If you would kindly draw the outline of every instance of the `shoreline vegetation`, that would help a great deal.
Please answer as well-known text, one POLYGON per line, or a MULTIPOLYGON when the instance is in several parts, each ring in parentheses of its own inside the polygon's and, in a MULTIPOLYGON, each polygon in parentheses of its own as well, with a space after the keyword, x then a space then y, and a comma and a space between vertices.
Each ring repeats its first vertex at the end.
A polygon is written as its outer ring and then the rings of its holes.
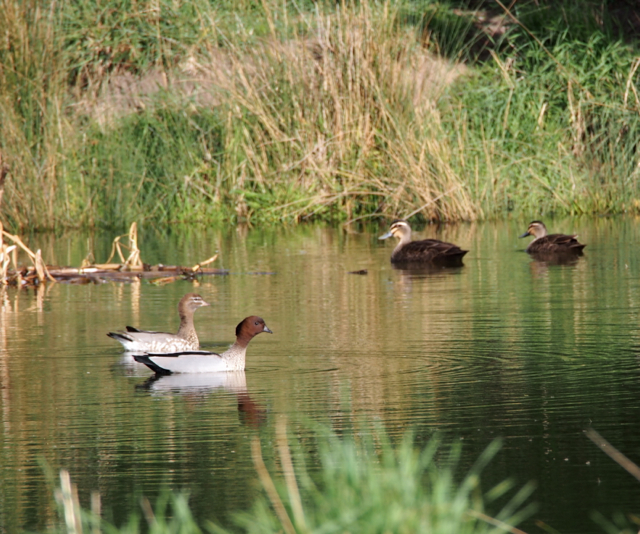
POLYGON ((123 228, 132 220, 157 224, 241 222, 272 224, 317 220, 346 223, 369 218, 415 217, 422 221, 463 221, 518 216, 639 212, 640 54, 630 43, 639 31, 630 25, 623 3, 524 1, 497 8, 501 3, 408 1, 310 2, 171 0, 106 0, 81 3, 40 0, 6 0, 0 12, 0 171, 0 219, 10 232, 78 227, 123 228))

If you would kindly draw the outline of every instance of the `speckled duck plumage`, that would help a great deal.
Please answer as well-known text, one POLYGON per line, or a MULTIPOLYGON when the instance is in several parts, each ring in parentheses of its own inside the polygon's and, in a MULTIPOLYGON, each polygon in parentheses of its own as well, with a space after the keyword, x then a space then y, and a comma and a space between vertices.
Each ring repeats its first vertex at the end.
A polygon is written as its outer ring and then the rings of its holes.
POLYGON ((133 327, 127 326, 125 332, 110 332, 106 334, 120 342, 124 347, 126 351, 137 352, 149 352, 164 353, 199 349, 199 341, 194 324, 194 313, 200 307, 209 305, 200 295, 193 293, 188 293, 179 301, 178 310, 180 318, 180 326, 176 334, 161 332, 139 330, 133 327))
POLYGON ((424 263, 437 264, 449 266, 459 266, 463 265, 462 260, 467 251, 454 244, 434 239, 428 239, 417 241, 411 241, 411 228, 407 221, 403 220, 397 220, 392 222, 389 231, 385 234, 379 237, 379 239, 386 239, 390 237, 396 237, 399 241, 391 255, 391 262, 398 264, 406 263, 410 264, 415 263, 424 263))
POLYGON ((523 238, 529 236, 533 236, 534 240, 526 247, 526 252, 533 254, 561 254, 582 255, 583 250, 586 245, 578 242, 577 235, 551 234, 547 234, 546 226, 540 221, 535 220, 530 223, 526 232, 519 237, 523 238))
POLYGON ((228 350, 220 354, 206 351, 183 351, 170 354, 158 354, 134 355, 135 360, 146 365, 157 374, 188 373, 206 373, 232 371, 242 371, 245 367, 247 347, 252 338, 262 332, 273 333, 267 326, 262 318, 255 316, 249 316, 236 326, 236 341, 228 350))

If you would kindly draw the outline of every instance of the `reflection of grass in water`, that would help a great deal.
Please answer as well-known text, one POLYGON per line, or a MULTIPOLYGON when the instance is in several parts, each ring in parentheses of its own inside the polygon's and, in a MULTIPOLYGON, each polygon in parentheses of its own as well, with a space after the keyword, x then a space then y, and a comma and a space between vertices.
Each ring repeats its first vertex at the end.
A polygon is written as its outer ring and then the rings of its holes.
MULTIPOLYGON (((611 520, 607 519, 601 514, 597 512, 593 512, 592 517, 594 521, 603 527, 603 530, 611 534, 632 534, 637 532, 640 524, 640 518, 635 515, 631 515, 627 519, 623 514, 619 513, 611 520)), ((625 469, 631 475, 640 482, 640 467, 634 463, 614 447, 597 432, 593 428, 589 428, 586 432, 587 437, 593 441, 598 446, 612 459, 625 469)))
MULTIPOLYGON (((484 452, 461 482, 456 482, 454 471, 460 452, 460 446, 453 446, 443 467, 435 458, 440 446, 434 438, 422 450, 418 450, 410 433, 397 445, 392 445, 384 432, 379 430, 371 438, 352 435, 341 438, 331 433, 319 433, 320 471, 311 475, 304 467, 311 459, 296 446, 296 462, 292 458, 284 424, 278 424, 276 446, 281 476, 274 479, 263 462, 259 439, 255 437, 252 446, 254 462, 265 493, 254 505, 251 511, 238 516, 237 525, 246 533, 284 532, 288 534, 314 532, 411 533, 423 532, 467 534, 509 532, 521 532, 513 526, 531 514, 534 505, 523 505, 533 488, 529 485, 507 497, 512 487, 507 481, 483 494, 480 485, 480 473, 496 453, 500 445, 494 443, 484 452), (486 511, 485 503, 493 503, 498 498, 502 503, 495 516, 486 511)), ((186 496, 166 494, 159 499, 154 512, 147 502, 142 505, 150 533, 201 532, 188 506, 186 496)), ((63 503, 67 532, 78 532, 77 525, 83 524, 86 531, 99 526, 95 515, 80 512, 74 490, 67 478, 63 477, 63 490, 58 492, 58 500, 63 503)), ((105 532, 140 532, 138 519, 132 518, 122 530, 101 527, 105 532)), ((208 525, 208 531, 223 533, 228 531, 214 525, 208 525)))
POLYGON ((53 2, 7 0, 0 11, 0 27, 8 29, 0 49, 0 109, 0 149, 11 172, 5 186, 3 217, 11 227, 120 226, 134 220, 205 222, 245 218, 262 221, 317 219, 342 220, 378 214, 405 215, 420 208, 424 219, 459 220, 517 212, 598 213, 640 209, 637 173, 637 133, 640 129, 637 59, 608 29, 607 10, 591 8, 590 2, 518 3, 518 11, 501 23, 490 62, 476 51, 480 43, 490 40, 476 32, 473 13, 441 6, 437 8, 412 4, 334 3, 296 3, 296 10, 283 2, 177 2, 173 0, 70 2, 60 8, 53 2), (134 91, 127 95, 128 108, 104 121, 105 96, 109 79, 124 75, 141 78, 155 87, 159 80, 174 80, 168 89, 143 98, 134 91), (179 85, 195 78, 208 96, 204 99, 179 85), (473 69, 453 67, 447 59, 463 57, 473 69))

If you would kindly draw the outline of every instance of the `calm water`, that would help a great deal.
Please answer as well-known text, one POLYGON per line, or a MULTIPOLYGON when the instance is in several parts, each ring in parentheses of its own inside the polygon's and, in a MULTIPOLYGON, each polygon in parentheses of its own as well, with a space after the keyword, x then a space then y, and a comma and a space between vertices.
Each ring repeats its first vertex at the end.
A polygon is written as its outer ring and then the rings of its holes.
MULTIPOLYGON (((528 240, 518 240, 528 221, 423 228, 416 237, 439 237, 470 249, 462 269, 433 273, 395 271, 388 261, 393 244, 376 240, 384 229, 371 227, 354 234, 336 228, 306 227, 268 231, 227 229, 157 232, 148 226, 139 229, 144 262, 191 265, 220 252, 216 266, 227 268, 231 274, 158 286, 150 284, 52 285, 39 292, 8 289, 0 294, 0 532, 42 531, 54 524, 56 511, 45 469, 68 468, 86 506, 91 490, 100 490, 107 516, 119 522, 137 507, 140 494, 153 498, 161 488, 189 489, 195 516, 229 526, 234 512, 248 508, 258 490, 250 453, 250 437, 260 434, 269 466, 275 423, 282 414, 288 416, 290 432, 303 441, 311 436, 310 423, 321 422, 338 431, 355 428, 364 433, 379 420, 393 437, 413 427, 422 443, 436 432, 450 441, 464 440, 463 473, 494 438, 503 437, 505 446, 484 473, 485 487, 509 477, 519 485, 535 480, 539 512, 522 527, 532 534, 544 523, 565 534, 603 532, 588 516, 597 510, 609 518, 617 511, 639 513, 640 484, 600 451, 583 433, 591 426, 633 460, 640 463, 640 220, 621 219, 547 221, 551 231, 578 232, 587 246, 585 256, 572 266, 535 263, 522 251, 528 240), (150 383, 147 372, 124 359, 120 345, 104 334, 127 325, 168 330, 177 329, 176 305, 182 294, 196 290, 214 306, 197 311, 196 323, 203 346, 216 349, 233 341, 234 326, 246 315, 259 314, 276 334, 257 336, 249 348, 247 372, 224 377, 171 377, 150 383), (367 275, 347 274, 365 268, 367 275)), ((98 261, 106 261, 114 235, 89 236, 32 236, 29 246, 42 248, 47 262, 77 266, 90 250, 98 261)))

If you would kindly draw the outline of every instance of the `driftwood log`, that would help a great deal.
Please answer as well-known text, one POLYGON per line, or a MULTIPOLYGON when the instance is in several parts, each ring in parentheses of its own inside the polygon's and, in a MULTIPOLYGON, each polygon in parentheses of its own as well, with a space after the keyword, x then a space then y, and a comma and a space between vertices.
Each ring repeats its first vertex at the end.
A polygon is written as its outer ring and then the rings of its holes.
POLYGON ((82 268, 47 266, 49 278, 42 278, 33 266, 26 267, 19 271, 8 271, 4 280, 5 285, 24 287, 32 287, 48 281, 76 284, 83 284, 111 282, 133 282, 141 280, 147 280, 151 283, 159 284, 170 283, 178 280, 193 279, 200 276, 219 275, 225 275, 229 273, 226 269, 207 268, 199 267, 195 270, 190 267, 159 265, 152 266, 144 265, 142 269, 130 269, 123 265, 96 265, 82 268))
POLYGON ((194 279, 199 276, 228 274, 227 270, 207 267, 217 259, 218 254, 191 267, 158 264, 152 266, 142 262, 138 246, 137 227, 135 221, 131 226, 129 233, 115 238, 110 258, 103 264, 96 264, 86 260, 77 268, 46 265, 42 258, 40 250, 33 252, 25 245, 19 237, 4 231, 0 221, 0 284, 21 287, 32 287, 49 282, 62 282, 80 284, 112 282, 132 282, 144 279, 156 284, 162 284, 184 279, 194 279), (19 248, 30 257, 32 265, 18 268, 17 263, 17 254, 19 248), (117 254, 121 261, 117 263, 111 263, 112 258, 117 254), (124 237, 128 237, 128 246, 119 241, 124 237), (14 243, 11 245, 5 244, 3 237, 14 243), (124 249, 129 250, 129 256, 125 258, 124 249), (9 263, 13 263, 14 269, 9 270, 9 263))

